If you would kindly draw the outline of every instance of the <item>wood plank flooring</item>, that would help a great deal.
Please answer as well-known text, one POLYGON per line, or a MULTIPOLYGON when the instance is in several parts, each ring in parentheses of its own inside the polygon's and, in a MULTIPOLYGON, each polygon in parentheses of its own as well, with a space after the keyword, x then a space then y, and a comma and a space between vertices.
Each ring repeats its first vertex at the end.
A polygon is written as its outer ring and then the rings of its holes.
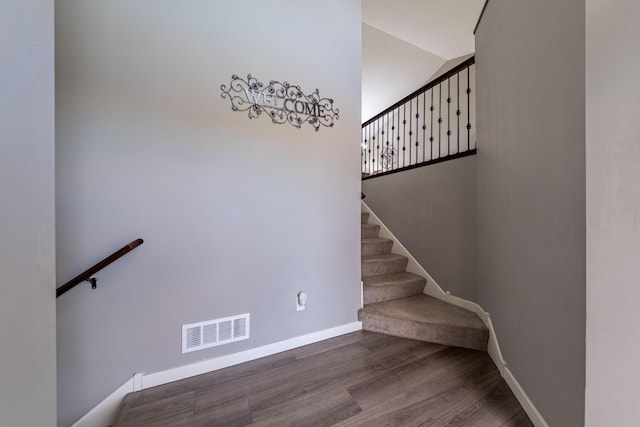
POLYGON ((344 427, 361 426, 374 427, 381 426, 400 427, 423 426, 533 426, 501 376, 487 353, 411 340, 364 331, 359 331, 250 362, 127 395, 114 427, 147 426, 232 427, 236 426, 313 427, 335 426, 344 427))

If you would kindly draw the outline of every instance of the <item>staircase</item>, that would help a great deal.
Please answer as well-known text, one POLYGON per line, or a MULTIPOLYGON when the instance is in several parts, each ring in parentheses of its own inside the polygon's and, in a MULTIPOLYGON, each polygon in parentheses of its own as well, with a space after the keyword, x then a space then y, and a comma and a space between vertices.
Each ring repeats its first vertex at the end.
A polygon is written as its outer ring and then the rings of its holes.
POLYGON ((379 237, 380 225, 368 224, 369 213, 363 212, 361 216, 361 244, 362 256, 361 263, 364 299, 364 308, 360 309, 358 315, 364 330, 446 345, 486 351, 489 333, 487 328, 475 313, 423 294, 426 278, 405 271, 409 260, 405 257, 391 252, 394 241, 379 237))

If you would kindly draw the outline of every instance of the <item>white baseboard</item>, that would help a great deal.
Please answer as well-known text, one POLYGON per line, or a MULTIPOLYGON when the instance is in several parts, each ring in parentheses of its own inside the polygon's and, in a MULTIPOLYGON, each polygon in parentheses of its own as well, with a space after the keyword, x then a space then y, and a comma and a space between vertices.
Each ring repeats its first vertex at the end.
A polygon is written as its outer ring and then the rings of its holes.
POLYGON ((110 426, 115 419, 121 404, 125 396, 129 393, 135 391, 134 384, 134 376, 128 380, 110 395, 92 409, 74 424, 73 427, 105 427, 110 426))
POLYGON ((445 292, 424 268, 410 253, 368 206, 365 202, 361 201, 362 209, 369 214, 370 223, 380 226, 380 236, 394 241, 393 252, 408 257, 407 271, 424 277, 428 280, 425 286, 424 293, 428 295, 476 313, 489 330, 489 338, 487 351, 494 363, 534 425, 538 427, 548 427, 547 423, 528 397, 512 373, 507 367, 507 364, 502 355, 490 316, 479 304, 453 295, 449 291, 445 292))
POLYGON ((178 367, 156 373, 144 374, 136 374, 100 403, 74 424, 73 427, 106 427, 111 425, 117 414, 123 399, 130 392, 137 391, 224 368, 264 357, 352 332, 362 330, 362 323, 358 321, 271 344, 247 350, 233 354, 205 360, 192 364, 178 367))
POLYGON ((197 375, 235 365, 278 353, 355 331, 361 330, 362 326, 361 322, 354 322, 352 323, 294 338, 232 354, 202 361, 196 363, 175 368, 155 373, 142 375, 142 388, 144 389, 164 384, 197 375))
POLYGON ((530 400, 508 367, 504 366, 504 372, 503 377, 527 414, 534 426, 539 427, 549 427, 545 420, 534 405, 530 400))
POLYGON ((442 289, 431 276, 411 254, 375 214, 364 201, 361 201, 362 208, 364 211, 369 213, 369 223, 379 225, 380 229, 379 236, 385 238, 389 239, 394 241, 393 250, 394 253, 407 257, 409 261, 406 270, 408 272, 419 275, 426 278, 427 282, 425 286, 424 293, 438 299, 444 300, 445 293, 442 289))

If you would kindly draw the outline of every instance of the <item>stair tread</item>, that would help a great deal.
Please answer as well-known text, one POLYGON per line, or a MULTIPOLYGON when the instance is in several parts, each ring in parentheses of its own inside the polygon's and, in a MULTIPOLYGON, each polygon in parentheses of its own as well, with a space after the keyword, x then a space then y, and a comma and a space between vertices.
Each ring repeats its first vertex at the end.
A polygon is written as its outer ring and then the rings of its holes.
POLYGON ((397 254, 390 253, 386 254, 380 254, 364 256, 360 257, 362 262, 368 262, 391 261, 407 259, 407 257, 397 254))
POLYGON ((486 326, 475 313, 453 305, 427 295, 423 294, 414 296, 381 302, 369 305, 360 311, 371 315, 382 316, 399 320, 414 322, 424 324, 430 324, 478 330, 487 330, 486 326))
POLYGON ((380 226, 376 224, 362 223, 361 224, 361 228, 375 228, 380 226))
POLYGON ((376 224, 361 224, 361 239, 363 238, 368 239, 366 238, 371 238, 378 237, 378 234, 380 230, 380 226, 376 224))
POLYGON ((393 240, 387 238, 379 237, 376 237, 372 238, 363 238, 361 239, 361 243, 368 243, 387 242, 393 242, 393 240))
POLYGON ((384 238, 377 237, 375 238, 365 238, 361 240, 361 256, 367 256, 377 254, 391 253, 392 248, 394 244, 393 240, 388 239, 384 238))
POLYGON ((363 284, 366 287, 375 287, 392 286, 406 284, 404 283, 417 281, 422 282, 426 282, 426 279, 423 277, 412 273, 406 272, 397 273, 366 277, 362 278, 363 284))

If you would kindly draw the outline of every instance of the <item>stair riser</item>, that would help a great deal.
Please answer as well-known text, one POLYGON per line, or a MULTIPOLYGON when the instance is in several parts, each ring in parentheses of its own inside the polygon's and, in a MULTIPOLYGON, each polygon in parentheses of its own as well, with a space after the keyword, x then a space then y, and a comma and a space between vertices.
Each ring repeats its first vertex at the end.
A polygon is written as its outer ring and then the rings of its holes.
POLYGON ((390 253, 393 245, 393 241, 389 240, 383 241, 373 241, 369 242, 367 241, 362 241, 361 246, 361 256, 377 255, 382 254, 386 254, 390 253))
POLYGON ((369 313, 359 311, 359 319, 362 323, 364 330, 392 335, 412 339, 446 345, 466 348, 483 351, 487 351, 488 335, 488 331, 474 330, 443 325, 426 325, 422 323, 377 316, 369 313))
POLYGON ((361 224, 367 224, 369 216, 369 213, 367 212, 361 212, 361 224))
POLYGON ((397 284, 392 286, 376 287, 367 287, 365 286, 363 294, 364 304, 365 306, 369 304, 412 296, 424 293, 425 281, 417 281, 413 282, 397 284))
POLYGON ((404 272, 408 263, 408 259, 404 258, 400 259, 377 261, 362 261, 361 266, 361 273, 362 277, 366 277, 404 272))
POLYGON ((361 224, 361 239, 366 239, 379 237, 378 236, 380 228, 378 225, 367 224, 363 224, 362 226, 361 224))

